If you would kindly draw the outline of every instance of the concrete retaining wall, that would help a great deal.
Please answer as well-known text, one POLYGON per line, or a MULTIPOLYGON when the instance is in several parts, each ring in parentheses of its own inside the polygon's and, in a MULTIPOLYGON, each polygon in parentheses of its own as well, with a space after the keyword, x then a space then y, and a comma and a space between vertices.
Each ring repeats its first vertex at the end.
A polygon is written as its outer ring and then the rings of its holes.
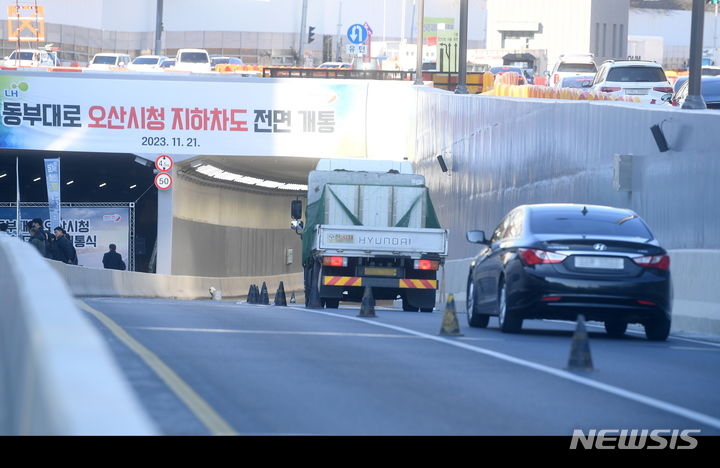
POLYGON ((155 427, 145 414, 96 329, 76 306, 72 297, 59 275, 47 267, 45 261, 34 248, 13 238, 2 236, 0 240, 0 364, 0 435, 156 435, 155 427))
POLYGON ((66 283, 73 294, 79 297, 129 297, 187 299, 210 299, 209 289, 211 286, 222 292, 222 298, 238 298, 246 296, 251 284, 261 285, 265 282, 272 300, 281 280, 288 297, 291 291, 298 293, 303 290, 303 273, 295 273, 282 275, 245 277, 203 277, 166 275, 88 268, 64 264, 56 261, 47 261, 66 283))

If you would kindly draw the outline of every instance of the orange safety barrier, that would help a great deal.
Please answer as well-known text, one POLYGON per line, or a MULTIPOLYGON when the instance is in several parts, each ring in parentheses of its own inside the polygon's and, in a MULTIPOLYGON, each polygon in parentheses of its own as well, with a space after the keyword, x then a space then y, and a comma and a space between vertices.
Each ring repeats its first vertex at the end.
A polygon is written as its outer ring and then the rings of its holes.
MULTIPOLYGON (((537 85, 518 85, 508 84, 496 81, 493 88, 482 94, 507 97, 536 98, 562 100, 596 100, 630 102, 640 102, 640 98, 627 96, 619 96, 614 94, 595 91, 590 91, 574 88, 560 88, 537 85)), ((505 81, 501 79, 498 81, 505 81)))

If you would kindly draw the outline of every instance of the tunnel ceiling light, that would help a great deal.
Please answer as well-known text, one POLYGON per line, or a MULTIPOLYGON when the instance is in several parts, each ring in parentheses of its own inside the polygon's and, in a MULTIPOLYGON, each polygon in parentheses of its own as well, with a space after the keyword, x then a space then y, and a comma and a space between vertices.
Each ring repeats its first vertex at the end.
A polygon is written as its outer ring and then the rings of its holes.
POLYGON ((7 175, 7 173, 2 173, 4 174, 0 174, 0 179, 6 177, 7 175))
POLYGON ((69 180, 71 181, 66 182, 66 185, 70 185, 74 183, 74 180, 69 180))
POLYGON ((41 177, 38 177, 34 179, 33 178, 33 182, 37 182, 37 181, 41 180, 41 177))
POLYGON ((99 187, 101 188, 106 186, 108 184, 104 182, 100 184, 99 187))
POLYGON ((225 171, 209 164, 204 164, 194 167, 196 171, 202 174, 215 179, 253 186, 267 188, 294 191, 307 191, 307 185, 299 184, 292 184, 283 182, 261 179, 225 171))
POLYGON ((130 186, 129 189, 133 189, 137 187, 137 186, 138 185, 134 184, 130 186))

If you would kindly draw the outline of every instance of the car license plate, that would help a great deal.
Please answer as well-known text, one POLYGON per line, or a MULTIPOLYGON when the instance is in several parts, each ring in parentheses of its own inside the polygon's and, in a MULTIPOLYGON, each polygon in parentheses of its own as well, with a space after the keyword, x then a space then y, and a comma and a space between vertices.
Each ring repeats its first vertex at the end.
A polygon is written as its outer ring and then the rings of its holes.
POLYGON ((574 264, 576 268, 608 269, 619 270, 624 268, 624 259, 617 257, 602 257, 580 256, 576 256, 574 264))
POLYGON ((628 95, 645 95, 649 93, 649 89, 626 89, 625 92, 628 95))

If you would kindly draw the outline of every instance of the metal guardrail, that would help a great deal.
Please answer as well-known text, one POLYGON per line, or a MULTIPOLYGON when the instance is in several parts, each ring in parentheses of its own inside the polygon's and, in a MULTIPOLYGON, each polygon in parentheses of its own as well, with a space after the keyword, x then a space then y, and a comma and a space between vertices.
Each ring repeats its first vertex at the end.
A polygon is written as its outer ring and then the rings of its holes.
POLYGON ((415 72, 388 70, 367 70, 345 69, 292 67, 263 67, 262 77, 283 78, 327 78, 350 79, 381 80, 409 81, 414 80, 415 72))

